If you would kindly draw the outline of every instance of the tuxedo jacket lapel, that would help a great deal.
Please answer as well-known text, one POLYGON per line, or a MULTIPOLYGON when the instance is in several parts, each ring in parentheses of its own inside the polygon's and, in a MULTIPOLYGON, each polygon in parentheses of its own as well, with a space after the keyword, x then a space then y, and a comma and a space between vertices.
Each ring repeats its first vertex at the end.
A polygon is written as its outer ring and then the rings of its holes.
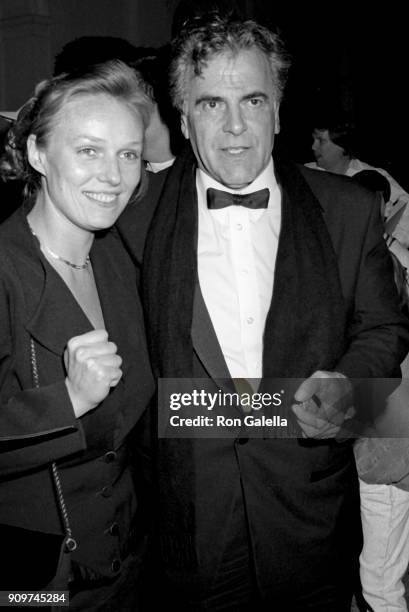
MULTIPOLYGON (((280 335, 285 333, 286 337, 285 347, 286 345, 290 351, 296 340, 295 321, 289 315, 293 310, 294 306, 299 298, 296 293, 296 281, 297 269, 295 264, 294 253, 295 247, 293 237, 291 230, 291 219, 289 213, 289 209, 291 205, 290 195, 287 190, 286 186, 280 185, 281 197, 281 224, 275 265, 273 291, 266 319, 266 323, 269 318, 282 323, 277 323, 276 329, 280 329, 280 335)), ((266 371, 265 356, 265 344, 263 350, 263 375, 266 371)))
POLYGON ((192 327, 191 333, 192 337, 193 347, 198 358, 207 372, 214 380, 221 379, 229 379, 230 375, 209 314, 200 288, 199 282, 197 282, 194 297, 192 327))

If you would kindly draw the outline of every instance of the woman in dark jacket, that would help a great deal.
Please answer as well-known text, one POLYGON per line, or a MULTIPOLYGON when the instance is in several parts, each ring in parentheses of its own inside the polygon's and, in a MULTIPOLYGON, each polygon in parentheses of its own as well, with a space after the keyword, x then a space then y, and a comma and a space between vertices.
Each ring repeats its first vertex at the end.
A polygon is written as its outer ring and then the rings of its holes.
POLYGON ((26 590, 44 587, 56 572, 56 562, 47 556, 48 544, 66 531, 50 465, 55 461, 74 543, 69 574, 70 610, 136 610, 136 586, 144 529, 138 520, 136 495, 127 442, 152 395, 153 387, 134 268, 114 230, 109 230, 128 203, 131 207, 141 190, 141 156, 144 133, 151 107, 134 72, 119 61, 113 61, 73 74, 60 76, 38 85, 35 95, 23 109, 9 137, 8 153, 1 166, 4 174, 25 180, 27 197, 19 210, 0 227, 0 521, 2 569, 0 573, 0 590, 26 590))

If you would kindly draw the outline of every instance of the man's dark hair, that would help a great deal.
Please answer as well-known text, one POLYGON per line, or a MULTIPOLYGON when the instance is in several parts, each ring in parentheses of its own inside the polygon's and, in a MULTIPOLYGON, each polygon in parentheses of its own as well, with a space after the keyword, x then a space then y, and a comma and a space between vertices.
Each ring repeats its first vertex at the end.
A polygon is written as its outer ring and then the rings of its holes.
POLYGON ((178 36, 181 30, 187 22, 211 12, 217 12, 221 15, 228 15, 234 12, 239 15, 237 0, 180 0, 180 1, 175 10, 173 16, 171 30, 171 37, 174 38, 178 36))
POLYGON ((196 77, 200 75, 208 60, 221 53, 230 53, 234 56, 243 50, 256 49, 266 56, 269 62, 273 84, 276 95, 276 101, 280 102, 283 93, 290 62, 279 35, 251 20, 245 20, 232 16, 223 16, 216 12, 212 12, 187 22, 182 29, 179 36, 172 42, 172 60, 170 72, 170 78, 171 94, 174 105, 181 111, 186 97, 186 82, 192 70, 196 77))

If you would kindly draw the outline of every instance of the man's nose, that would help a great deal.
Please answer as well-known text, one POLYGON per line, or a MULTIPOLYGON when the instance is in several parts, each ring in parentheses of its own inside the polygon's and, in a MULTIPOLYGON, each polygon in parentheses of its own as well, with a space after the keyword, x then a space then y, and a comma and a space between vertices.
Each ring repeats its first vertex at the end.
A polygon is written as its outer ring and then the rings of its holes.
POLYGON ((315 152, 317 149, 319 144, 317 140, 318 139, 313 138, 312 146, 312 150, 315 152))
POLYGON ((247 129, 246 122, 240 105, 235 105, 228 108, 226 112, 224 127, 224 132, 229 132, 236 135, 240 134, 247 129))
POLYGON ((120 183, 121 177, 120 172, 119 161, 116 156, 110 156, 104 158, 100 169, 99 178, 101 181, 116 185, 120 183))

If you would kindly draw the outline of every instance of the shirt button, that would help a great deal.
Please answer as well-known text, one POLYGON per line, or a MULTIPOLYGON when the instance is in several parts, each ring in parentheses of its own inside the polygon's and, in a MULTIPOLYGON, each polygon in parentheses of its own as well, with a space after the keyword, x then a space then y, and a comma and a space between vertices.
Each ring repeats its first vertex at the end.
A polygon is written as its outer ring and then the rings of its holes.
POLYGON ((110 527, 109 529, 109 533, 113 536, 118 536, 119 534, 119 526, 115 521, 110 527))
POLYGON ((106 463, 110 463, 114 462, 117 458, 117 453, 114 451, 108 451, 104 456, 103 458, 106 463))
POLYGON ((114 559, 111 564, 111 568, 112 572, 116 573, 119 572, 119 571, 121 567, 121 563, 119 559, 114 559))
POLYGON ((109 486, 104 486, 100 493, 104 498, 107 498, 112 496, 112 487, 108 485, 109 486))
POLYGON ((247 322, 250 326, 254 321, 254 318, 250 316, 250 317, 247 318, 247 322))
POLYGON ((242 274, 244 275, 248 275, 249 271, 248 268, 243 268, 242 270, 242 274))
POLYGON ((236 225, 236 229, 239 231, 241 231, 243 229, 243 225, 241 223, 237 223, 236 225))

